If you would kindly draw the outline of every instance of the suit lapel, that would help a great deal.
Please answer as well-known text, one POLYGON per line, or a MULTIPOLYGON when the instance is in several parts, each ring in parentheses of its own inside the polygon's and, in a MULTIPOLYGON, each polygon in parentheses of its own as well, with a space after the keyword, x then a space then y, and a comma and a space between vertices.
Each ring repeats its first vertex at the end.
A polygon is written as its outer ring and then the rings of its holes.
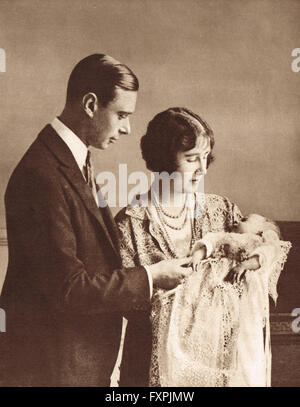
POLYGON ((69 168, 60 166, 60 169, 64 174, 76 190, 81 197, 85 205, 88 210, 97 220, 100 224, 105 233, 108 240, 116 253, 118 253, 108 230, 100 209, 98 208, 91 190, 84 180, 80 171, 78 167, 78 173, 69 168))
POLYGON ((111 218, 113 227, 112 228, 114 240, 116 240, 116 232, 114 229, 116 226, 108 207, 101 209, 99 209, 96 203, 91 190, 85 181, 81 172, 71 152, 68 147, 50 125, 47 125, 42 131, 39 136, 41 140, 55 155, 58 159, 60 163, 60 170, 72 185, 79 195, 84 203, 87 209, 96 219, 101 226, 107 238, 116 254, 119 255, 117 248, 113 241, 102 215, 102 211, 108 219, 111 218))

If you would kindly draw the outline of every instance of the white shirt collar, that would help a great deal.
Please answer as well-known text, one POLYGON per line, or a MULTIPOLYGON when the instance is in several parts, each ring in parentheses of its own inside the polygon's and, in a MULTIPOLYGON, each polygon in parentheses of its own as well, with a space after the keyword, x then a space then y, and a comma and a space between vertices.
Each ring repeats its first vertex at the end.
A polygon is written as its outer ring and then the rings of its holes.
POLYGON ((56 117, 51 123, 51 125, 64 142, 65 142, 71 151, 81 171, 82 171, 85 164, 88 150, 87 147, 79 137, 69 128, 61 121, 56 117))

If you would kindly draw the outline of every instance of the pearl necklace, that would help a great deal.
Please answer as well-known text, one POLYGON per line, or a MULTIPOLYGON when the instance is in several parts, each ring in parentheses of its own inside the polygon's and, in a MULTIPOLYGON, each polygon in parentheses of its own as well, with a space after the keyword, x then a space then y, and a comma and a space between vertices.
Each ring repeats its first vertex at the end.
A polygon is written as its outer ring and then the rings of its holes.
POLYGON ((156 208, 157 213, 159 218, 163 224, 167 225, 171 229, 179 231, 182 230, 186 223, 187 217, 187 210, 186 212, 183 221, 180 225, 181 226, 176 226, 172 225, 164 219, 163 214, 164 214, 160 205, 157 205, 156 208))
POLYGON ((186 209, 187 197, 186 195, 184 204, 178 215, 172 215, 166 212, 161 204, 158 201, 158 206, 159 206, 162 213, 167 217, 173 219, 179 219, 182 215, 185 209, 186 209))
MULTIPOLYGON (((177 251, 169 234, 167 230, 166 225, 168 225, 171 229, 178 230, 168 224, 163 218, 163 214, 160 210, 159 200, 155 192, 156 191, 153 191, 153 195, 154 199, 156 212, 165 236, 165 238, 168 243, 170 251, 172 252, 175 258, 180 258, 180 256, 178 256, 177 251)), ((196 197, 196 195, 194 195, 195 200, 194 205, 194 210, 193 208, 194 215, 190 214, 191 222, 191 231, 190 250, 191 250, 194 244, 195 240, 195 221, 194 217, 195 213, 196 197)), ((185 224, 188 217, 188 209, 185 216, 184 223, 185 224)), ((186 207, 187 200, 186 198, 185 207, 186 207)), ((180 229, 179 230, 183 229, 184 224, 180 229)))
MULTIPOLYGON (((166 224, 160 215, 161 215, 159 211, 157 211, 157 214, 161 224, 164 234, 165 238, 168 243, 170 251, 171 251, 175 258, 179 258, 182 256, 179 256, 176 249, 172 239, 169 234, 165 225, 166 224)), ((190 251, 191 251, 195 241, 194 218, 193 220, 193 218, 191 215, 191 234, 190 247, 190 251)), ((186 221, 187 217, 187 215, 185 218, 186 221)))

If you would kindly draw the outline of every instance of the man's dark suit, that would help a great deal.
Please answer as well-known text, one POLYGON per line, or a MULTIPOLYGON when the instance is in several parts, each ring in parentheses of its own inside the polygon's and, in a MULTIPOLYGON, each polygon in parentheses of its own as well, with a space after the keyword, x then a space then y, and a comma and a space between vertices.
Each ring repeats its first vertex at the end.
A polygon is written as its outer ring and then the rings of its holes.
POLYGON ((5 354, 1 357, 4 370, 3 385, 41 385, 52 386, 69 385, 104 386, 109 385, 109 380, 117 355, 120 338, 122 315, 133 309, 146 309, 149 305, 149 283, 145 268, 122 269, 118 249, 118 234, 116 226, 108 208, 99 209, 70 150, 50 125, 47 125, 32 144, 11 176, 5 196, 9 253, 9 264, 1 298, 1 307, 6 310, 7 324, 6 333, 1 335, 5 354))

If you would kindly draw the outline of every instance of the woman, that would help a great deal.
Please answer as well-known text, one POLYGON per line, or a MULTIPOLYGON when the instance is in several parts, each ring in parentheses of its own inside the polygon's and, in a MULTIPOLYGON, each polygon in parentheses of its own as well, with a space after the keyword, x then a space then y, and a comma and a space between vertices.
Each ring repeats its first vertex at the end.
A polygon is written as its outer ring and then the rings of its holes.
MULTIPOLYGON (((213 159, 214 135, 209 125, 196 114, 185 108, 171 108, 153 117, 141 142, 142 154, 148 169, 155 173, 154 181, 149 192, 121 211, 116 218, 121 236, 121 254, 125 268, 137 265, 150 265, 164 259, 179 258, 189 256, 195 241, 200 239, 208 232, 230 231, 242 217, 239 208, 225 197, 202 193, 203 177, 213 159)), ((168 351, 164 343, 164 337, 168 332, 174 312, 174 296, 155 291, 153 296, 152 321, 150 321, 150 313, 132 315, 128 316, 128 324, 124 347, 120 382, 120 386, 143 386, 152 385, 169 385, 177 382, 162 382, 162 371, 166 372, 168 367, 178 358, 177 366, 180 366, 180 356, 174 354, 174 360, 166 360, 162 349, 168 351)), ((213 291, 214 296, 219 289, 218 300, 213 296, 214 308, 209 308, 211 318, 215 318, 216 308, 223 314, 225 305, 232 318, 236 317, 237 304, 239 294, 237 288, 229 287, 229 291, 224 293, 224 288, 219 286, 213 291)), ((222 365, 232 368, 235 363, 231 346, 234 342, 231 325, 227 324, 229 333, 226 340, 219 331, 212 336, 210 332, 206 332, 207 342, 211 348, 210 338, 215 341, 217 334, 224 343, 221 351, 222 365)), ((221 374, 221 379, 215 377, 209 382, 197 380, 195 385, 231 385, 221 374)), ((203 274, 208 272, 207 266, 203 267, 203 274)), ((188 336, 189 332, 183 332, 182 338, 188 336)), ((187 309, 186 304, 178 304, 183 308, 187 309)), ((215 356, 213 350, 210 363, 215 356)), ((214 366, 219 371, 223 370, 218 366, 214 366)), ((203 371, 203 377, 208 375, 203 371)), ((207 320, 208 327, 211 322, 207 320)))

